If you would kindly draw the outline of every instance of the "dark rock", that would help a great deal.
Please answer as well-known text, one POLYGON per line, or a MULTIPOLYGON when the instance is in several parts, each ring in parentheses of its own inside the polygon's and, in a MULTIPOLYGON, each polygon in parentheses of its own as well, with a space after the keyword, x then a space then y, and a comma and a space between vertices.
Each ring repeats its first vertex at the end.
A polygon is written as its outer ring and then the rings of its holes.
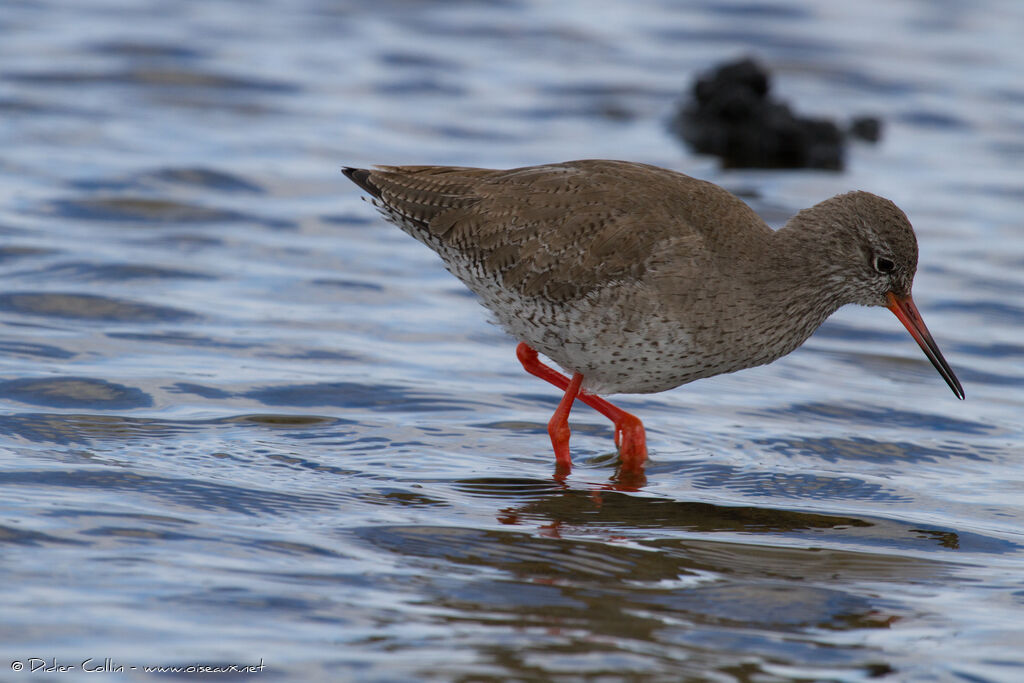
POLYGON ((872 143, 877 143, 881 137, 881 121, 877 117, 869 116, 859 116, 852 119, 850 124, 849 133, 850 136, 872 143))
MULTIPOLYGON (((841 170, 843 166, 844 134, 836 123, 827 119, 795 115, 788 105, 770 98, 770 76, 766 69, 752 59, 746 58, 722 65, 699 77, 692 88, 692 98, 683 104, 671 123, 671 130, 697 152, 721 157, 723 166, 730 168, 811 168, 841 170)), ((854 120, 857 138, 875 141, 880 135, 880 122, 876 118, 862 117, 854 120)))

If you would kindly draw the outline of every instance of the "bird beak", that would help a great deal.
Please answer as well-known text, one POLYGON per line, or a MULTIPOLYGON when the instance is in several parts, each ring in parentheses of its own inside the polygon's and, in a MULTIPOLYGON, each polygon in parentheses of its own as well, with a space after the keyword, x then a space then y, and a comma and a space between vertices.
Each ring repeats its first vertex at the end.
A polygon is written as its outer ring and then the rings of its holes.
POLYGON ((915 305, 910 294, 900 297, 890 290, 886 295, 889 302, 888 307, 904 325, 930 361, 952 390, 959 399, 964 399, 965 395, 961 384, 944 358, 915 305))

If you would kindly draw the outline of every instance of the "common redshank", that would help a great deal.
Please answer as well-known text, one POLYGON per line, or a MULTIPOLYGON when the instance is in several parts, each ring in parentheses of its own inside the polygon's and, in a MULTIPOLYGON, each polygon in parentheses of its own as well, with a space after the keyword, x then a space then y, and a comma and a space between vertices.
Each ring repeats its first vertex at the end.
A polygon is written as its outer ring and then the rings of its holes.
POLYGON ((576 398, 612 420, 624 471, 641 471, 647 455, 643 422, 597 394, 661 392, 698 379, 769 363, 799 347, 832 313, 845 304, 888 307, 900 320, 956 395, 964 399, 964 391, 925 325, 910 294, 919 254, 915 234, 905 214, 893 202, 862 190, 838 195, 797 213, 780 230, 772 230, 746 203, 717 185, 662 168, 623 161, 585 160, 505 170, 438 166, 381 166, 371 170, 345 167, 343 173, 366 192, 383 216, 439 254, 449 271, 475 293, 508 333, 520 341, 516 353, 525 370, 565 391, 548 427, 559 473, 570 472, 568 416, 576 398), (538 350, 567 372, 568 377, 539 361, 538 350))

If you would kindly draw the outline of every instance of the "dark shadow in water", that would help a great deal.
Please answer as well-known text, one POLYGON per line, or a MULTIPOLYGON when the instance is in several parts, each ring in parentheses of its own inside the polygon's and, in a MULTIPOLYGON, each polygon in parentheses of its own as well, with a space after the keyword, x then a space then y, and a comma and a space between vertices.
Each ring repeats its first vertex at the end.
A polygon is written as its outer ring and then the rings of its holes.
POLYGON ((870 522, 854 517, 844 517, 747 506, 729 507, 697 502, 688 502, 635 496, 616 491, 602 490, 554 489, 544 482, 537 482, 532 487, 525 480, 470 480, 456 483, 457 489, 480 496, 501 498, 526 496, 535 500, 500 510, 498 520, 506 524, 539 522, 545 525, 563 525, 569 527, 640 529, 681 529, 704 532, 783 533, 787 532, 872 526, 870 522))
MULTIPOLYGON (((943 563, 866 553, 768 547, 709 541, 664 541, 630 546, 586 540, 545 538, 523 533, 453 527, 386 526, 357 528, 353 533, 360 541, 398 557, 404 567, 414 561, 419 569, 407 587, 419 597, 417 607, 452 627, 448 648, 469 648, 511 678, 541 671, 564 670, 565 661, 576 661, 576 674, 620 676, 640 650, 646 666, 675 673, 675 680, 706 680, 711 674, 734 674, 740 660, 748 672, 740 680, 756 680, 775 666, 812 662, 864 675, 887 669, 868 648, 833 646, 829 632, 885 629, 908 612, 897 598, 879 598, 876 590, 858 589, 854 581, 893 582, 941 580, 951 572, 943 563), (521 637, 497 638, 492 631, 520 633, 521 637)), ((386 647, 386 643, 366 643, 373 647, 386 647)))
POLYGON ((500 507, 496 518, 503 524, 534 525, 546 535, 553 537, 585 530, 614 534, 616 530, 652 529, 707 533, 737 533, 758 536, 782 535, 812 539, 820 545, 898 548, 902 551, 956 551, 987 554, 1005 554, 1021 551, 1021 545, 999 538, 943 527, 922 528, 920 524, 875 517, 831 515, 755 506, 730 506, 638 496, 618 491, 597 489, 589 491, 559 487, 551 482, 523 480, 482 479, 457 481, 457 489, 477 496, 492 497, 505 504, 511 499, 523 501, 500 507))
POLYGON ((261 347, 261 343, 220 339, 183 332, 140 333, 130 332, 112 332, 105 335, 111 338, 152 343, 156 343, 203 348, 232 349, 248 349, 261 347))
POLYGON ((865 438, 825 438, 783 439, 756 439, 755 444, 768 447, 771 451, 788 456, 805 456, 832 463, 849 461, 923 463, 933 463, 956 459, 961 459, 985 462, 989 460, 966 445, 958 444, 949 444, 939 448, 904 442, 881 441, 865 438))
MULTIPOLYGON (((1009 359, 1015 359, 1018 361, 1024 361, 1024 345, 1020 344, 994 342, 984 343, 981 339, 978 343, 961 343, 957 345, 957 348, 964 353, 979 357, 1004 360, 1009 359)), ((1005 287, 1005 282, 999 281, 998 286, 1001 288, 1005 287)))
MULTIPOLYGON (((462 96, 465 92, 464 86, 453 82, 431 77, 418 76, 409 78, 395 79, 385 82, 378 83, 373 87, 376 92, 385 95, 401 96, 416 95, 431 95, 455 98, 462 96)), ((433 132, 441 139, 448 137, 456 139, 465 139, 465 137, 459 134, 460 129, 456 127, 439 127, 433 132)), ((495 139, 501 140, 501 136, 495 135, 495 139)))
MULTIPOLYGON (((9 245, 0 247, 0 264, 10 261, 19 259, 52 254, 54 250, 36 247, 9 245)), ((0 230, 0 234, 2 234, 3 230, 0 230)))
POLYGON ((256 516, 287 516, 299 513, 334 509, 344 501, 344 495, 333 496, 276 492, 263 489, 247 488, 220 480, 209 481, 146 475, 123 469, 85 469, 0 471, 0 486, 9 487, 23 486, 50 491, 95 489, 111 496, 131 495, 141 499, 152 497, 161 499, 161 505, 184 510, 198 510, 210 512, 225 512, 256 516))
POLYGON ((88 52, 100 55, 126 58, 132 61, 152 60, 157 61, 181 61, 192 60, 205 56, 207 52, 175 44, 159 44, 155 42, 135 42, 127 40, 112 40, 95 43, 84 48, 88 52))
POLYGON ((218 192, 256 194, 265 194, 264 189, 257 184, 234 174, 210 168, 198 167, 168 167, 149 172, 113 179, 91 179, 78 181, 72 184, 77 189, 92 192, 102 191, 117 192, 170 185, 218 192))
POLYGON ((1024 306, 1019 305, 1020 299, 1014 298, 998 300, 994 299, 976 299, 960 301, 951 299, 943 300, 930 305, 930 310, 964 312, 975 318, 988 318, 994 322, 1000 322, 1013 325, 1024 319, 1024 306))
POLYGON ((72 351, 48 344, 42 344, 11 340, 13 341, 0 341, 0 354, 7 355, 15 355, 28 356, 36 358, 63 359, 71 358, 79 354, 72 351))
POLYGON ((201 317, 194 313, 174 308, 147 304, 97 295, 59 292, 16 292, 0 294, 0 310, 15 312, 20 314, 65 319, 104 322, 176 322, 196 320, 201 317))
POLYGON ((194 187, 221 192, 225 192, 253 194, 264 194, 265 190, 257 184, 238 175, 210 168, 196 167, 174 168, 175 167, 164 168, 141 176, 136 179, 144 183, 151 178, 155 180, 177 185, 194 187))
POLYGON ((238 424, 257 425, 267 427, 300 428, 305 427, 316 427, 330 425, 356 424, 355 421, 338 418, 308 415, 282 414, 247 414, 234 416, 227 418, 220 418, 213 422, 220 424, 238 424))
POLYGON ((99 410, 117 410, 150 407, 153 403, 152 398, 145 392, 140 389, 110 382, 86 377, 47 377, 43 378, 29 378, 0 381, 0 397, 28 404, 58 408, 83 408, 99 410))
POLYGON ((70 108, 58 106, 52 102, 44 103, 38 100, 21 97, 0 96, 0 113, 7 117, 11 117, 44 115, 53 116, 59 112, 68 115, 73 113, 85 117, 89 115, 83 111, 75 111, 70 108))
POLYGON ((328 361, 332 363, 351 362, 364 360, 363 356, 349 352, 326 349, 319 349, 308 348, 289 352, 260 354, 263 356, 273 358, 296 359, 318 361, 328 361))
POLYGON ((310 280, 310 284, 315 286, 328 287, 354 292, 362 293, 375 292, 382 292, 386 289, 379 284, 351 279, 346 279, 323 278, 310 280))
POLYGON ((107 84, 181 91, 206 90, 223 94, 225 91, 287 94, 300 91, 298 86, 292 83, 208 72, 197 69, 184 69, 179 66, 158 66, 141 65, 127 70, 98 71, 90 70, 59 70, 7 73, 5 79, 41 86, 72 87, 107 84))
POLYGON ((924 413, 914 411, 849 404, 810 403, 783 406, 778 408, 770 408, 741 413, 759 417, 764 416, 779 418, 791 422, 795 419, 800 420, 827 421, 847 425, 858 423, 874 427, 920 429, 932 432, 953 432, 967 434, 990 434, 997 430, 989 424, 951 418, 947 416, 924 413))
POLYGON ((987 372, 969 367, 964 367, 958 368, 958 374, 965 386, 986 384, 985 385, 1010 387, 1018 389, 1024 385, 1024 375, 1016 374, 1011 374, 1008 369, 997 373, 987 372))
POLYGON ((209 399, 220 400, 227 399, 233 397, 235 393, 226 391, 213 387, 193 383, 179 382, 164 388, 169 392, 194 395, 209 399))
POLYGON ((304 407, 317 406, 331 406, 347 408, 368 408, 377 410, 409 412, 427 412, 453 410, 468 411, 475 409, 470 403, 452 401, 414 391, 403 385, 369 384, 350 382, 326 382, 310 384, 274 386, 253 389, 238 395, 267 405, 304 407))
POLYGON ((737 491, 746 495, 781 499, 846 500, 868 500, 892 502, 908 502, 910 498, 888 490, 881 484, 851 476, 752 470, 725 465, 700 463, 687 466, 684 474, 695 488, 737 491))
POLYGON ((318 217, 320 221, 327 225, 338 225, 348 227, 360 226, 373 229, 377 229, 377 219, 364 214, 347 213, 343 214, 325 214, 318 217))
POLYGON ((0 430, 7 434, 32 442, 65 445, 77 444, 84 445, 110 441, 121 446, 137 440, 148 442, 164 439, 173 440, 188 434, 202 434, 208 437, 210 431, 220 427, 229 428, 240 424, 250 427, 260 427, 278 430, 293 429, 297 431, 284 435, 293 438, 308 438, 319 432, 313 428, 330 427, 351 424, 351 421, 313 415, 251 414, 204 420, 178 421, 110 415, 31 413, 0 415, 0 430))
POLYGON ((94 282, 127 282, 135 280, 166 280, 170 279, 211 280, 218 279, 213 275, 192 271, 143 264, 71 262, 58 264, 28 273, 17 273, 20 277, 40 279, 52 282, 56 281, 63 282, 75 281, 94 282))
POLYGON ((86 545, 81 541, 72 539, 62 538, 41 532, 0 525, 0 548, 6 545, 39 546, 66 545, 86 545))
MULTIPOLYGON (((226 223, 247 221, 252 218, 239 212, 202 206, 169 199, 138 196, 120 196, 53 200, 40 208, 44 213, 62 218, 80 220, 181 225, 187 224, 226 223)), ((258 223, 264 223, 257 219, 251 219, 258 223)))

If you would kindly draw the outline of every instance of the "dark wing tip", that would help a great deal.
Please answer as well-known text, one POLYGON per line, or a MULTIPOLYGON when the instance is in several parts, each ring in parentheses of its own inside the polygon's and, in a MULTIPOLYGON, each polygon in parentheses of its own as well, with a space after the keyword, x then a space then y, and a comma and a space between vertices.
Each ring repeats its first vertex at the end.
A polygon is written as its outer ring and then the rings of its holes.
POLYGON ((381 190, 370 181, 371 171, 364 169, 349 167, 342 167, 342 173, 348 178, 362 189, 377 198, 381 197, 381 190))

